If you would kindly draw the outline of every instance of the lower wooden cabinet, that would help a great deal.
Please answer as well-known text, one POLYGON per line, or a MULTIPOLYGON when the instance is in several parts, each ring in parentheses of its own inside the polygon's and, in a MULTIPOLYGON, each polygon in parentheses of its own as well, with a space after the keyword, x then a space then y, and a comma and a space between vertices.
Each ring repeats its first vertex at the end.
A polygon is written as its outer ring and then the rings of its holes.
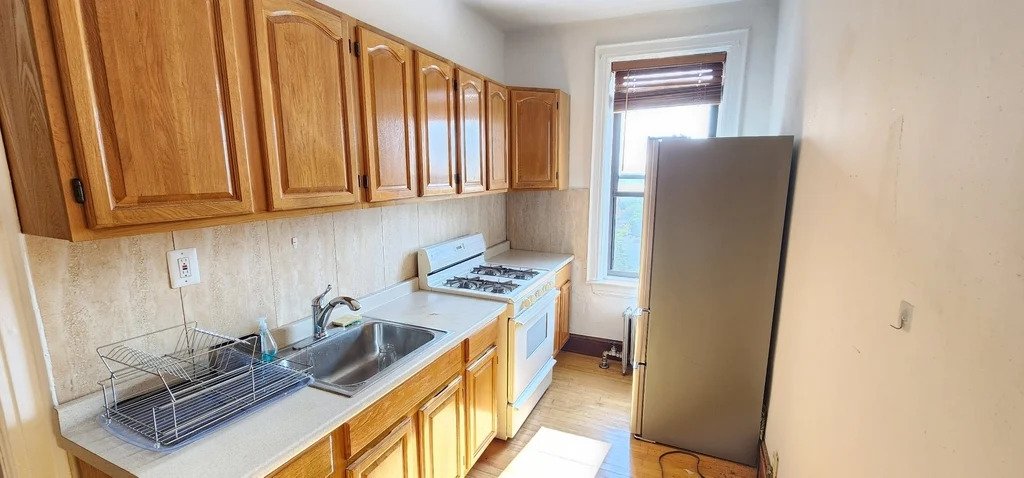
POLYGON ((345 473, 346 478, 418 478, 420 474, 418 463, 416 431, 411 418, 405 418, 400 422, 377 444, 348 466, 345 473))
POLYGON ((463 475, 464 457, 463 437, 464 433, 464 390, 462 377, 458 376, 440 392, 426 403, 417 413, 418 436, 420 448, 421 476, 425 478, 458 478, 463 475))
POLYGON ((333 440, 333 435, 328 435, 304 451, 299 455, 270 475, 274 478, 323 478, 335 476, 335 468, 333 440))
POLYGON ((561 350, 569 339, 570 298, 571 296, 571 282, 565 282, 560 287, 560 293, 557 300, 556 307, 556 318, 554 340, 555 338, 555 353, 561 350))
MULTIPOLYGON (((504 392, 498 389, 497 320, 453 347, 335 430, 295 456, 268 476, 276 478, 293 477, 324 478, 331 477, 364 478, 461 478, 466 474, 496 436, 498 406, 504 392), (473 359, 466 367, 467 357, 473 359)), ((107 477, 102 471, 76 457, 77 472, 84 477, 107 477)))
POLYGON ((110 475, 77 458, 74 460, 78 478, 110 478, 110 475))
POLYGON ((499 392, 497 388, 497 377, 498 359, 496 346, 491 346, 478 358, 467 367, 466 372, 466 470, 469 470, 496 436, 499 399, 499 392))
POLYGON ((570 336, 569 329, 570 331, 571 275, 571 263, 564 266, 556 272, 555 284, 559 289, 560 293, 556 302, 556 314, 554 336, 554 354, 557 355, 567 342, 570 336))

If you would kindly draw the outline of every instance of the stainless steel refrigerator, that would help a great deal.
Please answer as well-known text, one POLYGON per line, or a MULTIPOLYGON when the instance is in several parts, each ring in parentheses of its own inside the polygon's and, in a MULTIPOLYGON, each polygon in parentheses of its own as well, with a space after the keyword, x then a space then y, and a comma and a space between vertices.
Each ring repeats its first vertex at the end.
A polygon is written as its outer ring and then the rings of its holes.
POLYGON ((637 324, 632 429, 641 438, 753 466, 757 461, 762 411, 793 147, 793 137, 745 137, 692 140, 681 138, 651 139, 646 181, 639 295, 640 316, 637 324))

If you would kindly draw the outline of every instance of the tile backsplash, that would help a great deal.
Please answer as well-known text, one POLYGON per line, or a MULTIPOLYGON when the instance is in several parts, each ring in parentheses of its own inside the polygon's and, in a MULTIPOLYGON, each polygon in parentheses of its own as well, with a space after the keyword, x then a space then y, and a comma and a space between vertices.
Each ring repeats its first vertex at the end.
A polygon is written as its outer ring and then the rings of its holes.
POLYGON ((420 247, 474 232, 483 232, 489 246, 506 240, 506 194, 365 209, 311 216, 78 243, 26 235, 25 239, 35 293, 44 329, 58 401, 64 402, 97 390, 106 373, 95 348, 117 340, 190 321, 234 336, 255 332, 258 317, 267 317, 271 327, 309 316, 309 300, 328 284, 334 285, 333 293, 360 297, 416 276, 415 251, 420 247), (166 265, 167 250, 197 247, 202 283, 177 289, 169 288, 166 265))

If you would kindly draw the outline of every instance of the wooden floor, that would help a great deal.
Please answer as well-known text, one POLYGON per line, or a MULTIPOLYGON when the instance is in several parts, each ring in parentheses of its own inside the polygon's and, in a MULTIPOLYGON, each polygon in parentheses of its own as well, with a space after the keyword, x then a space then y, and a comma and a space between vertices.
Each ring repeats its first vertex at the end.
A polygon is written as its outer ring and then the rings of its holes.
MULTIPOLYGON (((671 455, 664 458, 665 471, 663 476, 658 461, 659 456, 674 448, 643 442, 632 438, 629 429, 631 393, 631 376, 622 376, 614 361, 612 368, 605 370, 597 368, 598 358, 564 352, 558 355, 552 385, 517 435, 510 441, 495 440, 467 476, 471 478, 497 477, 541 427, 545 427, 607 442, 611 447, 598 476, 611 478, 630 477, 650 478, 669 477, 696 477, 695 459, 684 455, 671 455)), ((756 469, 709 457, 701 457, 699 470, 707 478, 756 478, 756 469)))

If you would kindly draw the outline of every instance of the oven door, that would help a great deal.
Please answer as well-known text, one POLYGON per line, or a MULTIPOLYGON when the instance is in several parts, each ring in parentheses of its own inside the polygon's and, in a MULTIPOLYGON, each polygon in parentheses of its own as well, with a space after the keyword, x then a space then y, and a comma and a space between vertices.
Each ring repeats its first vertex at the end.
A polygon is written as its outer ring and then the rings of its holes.
POLYGON ((553 354, 555 310, 555 302, 559 292, 553 289, 543 296, 531 306, 509 321, 509 372, 508 403, 515 403, 523 392, 524 393, 537 374, 541 371, 553 354))

